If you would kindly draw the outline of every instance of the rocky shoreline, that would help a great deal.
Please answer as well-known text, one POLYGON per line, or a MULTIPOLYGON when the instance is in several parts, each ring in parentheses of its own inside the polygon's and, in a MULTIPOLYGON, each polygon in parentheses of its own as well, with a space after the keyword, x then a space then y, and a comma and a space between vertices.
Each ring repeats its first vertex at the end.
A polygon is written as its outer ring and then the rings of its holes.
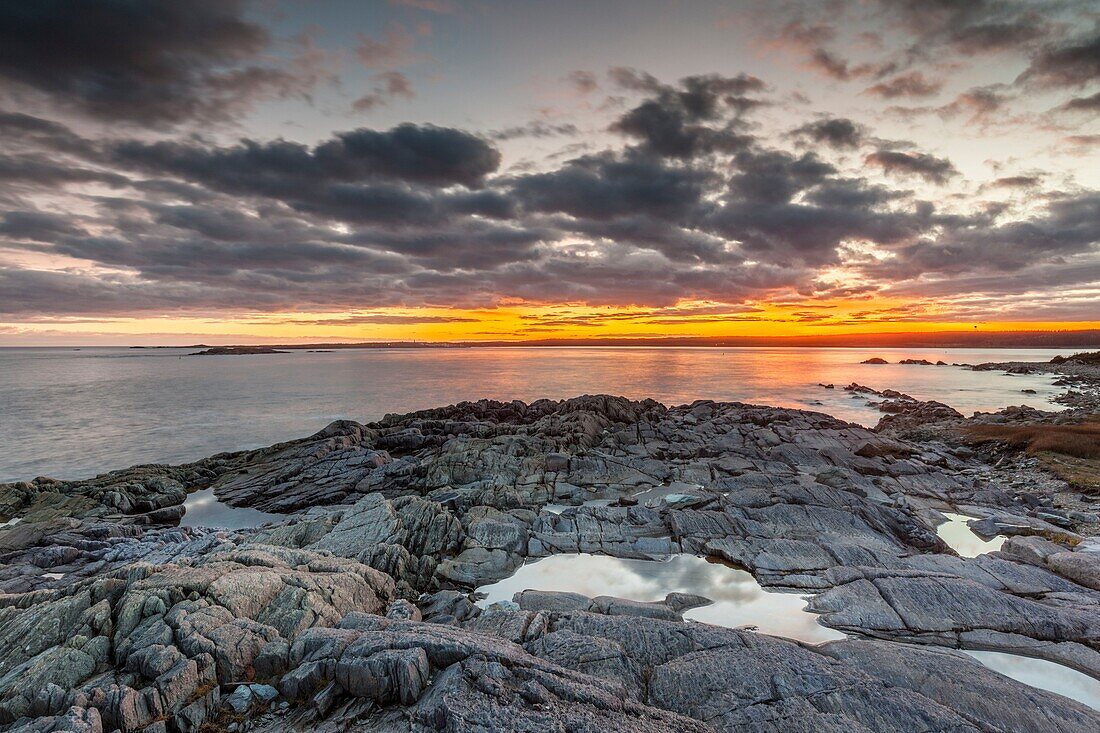
POLYGON ((1025 365, 1058 373, 1075 394, 1064 413, 1017 408, 966 418, 947 406, 893 394, 852 391, 879 403, 886 416, 873 430, 814 412, 705 401, 677 407, 607 396, 530 403, 481 401, 385 418, 371 425, 339 420, 309 438, 174 466, 138 466, 79 482, 44 479, 0 485, 0 730, 8 731, 485 731, 1051 731, 1100 729, 1100 711, 996 673, 958 650, 994 650, 1052 661, 1100 679, 1100 529, 1090 494, 1061 479, 1036 456, 965 438, 971 425, 1065 424, 1096 418, 1100 380, 1095 366, 1025 365), (476 589, 509 576, 524 563, 562 552, 657 560, 684 552, 745 569, 766 589, 803 593, 821 623, 850 637, 818 645, 682 619, 685 611, 709 600, 680 593, 653 602, 531 590, 489 608, 478 607, 476 589), (224 503, 279 515, 280 520, 251 530, 178 527, 188 495, 208 489, 224 503), (935 532, 947 511, 970 515, 976 533, 1008 537, 999 551, 960 558, 935 532))

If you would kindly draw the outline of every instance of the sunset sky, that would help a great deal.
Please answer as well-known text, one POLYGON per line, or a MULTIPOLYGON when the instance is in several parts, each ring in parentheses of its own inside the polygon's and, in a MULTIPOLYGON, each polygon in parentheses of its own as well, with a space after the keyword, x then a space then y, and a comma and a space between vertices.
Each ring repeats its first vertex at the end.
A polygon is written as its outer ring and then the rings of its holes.
POLYGON ((0 2, 0 345, 224 343, 686 335, 780 335, 854 332, 1100 328, 1100 9, 1094 0, 825 0, 814 2, 459 0, 129 2, 0 2))

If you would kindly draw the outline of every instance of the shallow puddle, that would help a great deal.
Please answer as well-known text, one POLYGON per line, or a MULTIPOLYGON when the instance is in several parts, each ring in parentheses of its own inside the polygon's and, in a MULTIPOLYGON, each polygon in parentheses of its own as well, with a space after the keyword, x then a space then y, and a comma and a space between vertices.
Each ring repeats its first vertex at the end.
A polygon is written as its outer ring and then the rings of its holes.
POLYGON ((1029 685, 1065 696, 1094 708, 1100 710, 1100 681, 1068 667, 1049 661, 1000 652, 988 651, 968 651, 964 651, 987 667, 1006 676, 1029 685))
POLYGON ((567 554, 553 556, 525 564, 511 577, 477 589, 489 595, 478 604, 484 607, 501 600, 511 600, 514 594, 526 589, 577 592, 591 597, 606 595, 640 601, 660 601, 670 592, 694 593, 713 599, 714 604, 685 612, 684 618, 729 627, 754 626, 761 632, 813 643, 845 638, 844 634, 819 624, 816 615, 804 610, 806 602, 800 595, 765 591, 748 572, 690 555, 677 555, 665 561, 633 560, 586 554, 567 554))
POLYGON ((998 536, 988 541, 984 540, 972 531, 966 523, 974 517, 955 513, 941 512, 948 520, 939 525, 936 530, 939 537, 962 557, 973 557, 1000 549, 1006 538, 1002 536, 998 536))
POLYGON ((180 522, 180 526, 214 527, 229 529, 238 529, 258 526, 268 522, 281 522, 287 519, 287 515, 273 514, 249 508, 236 508, 222 502, 214 495, 213 488, 190 493, 184 503, 185 513, 180 522))

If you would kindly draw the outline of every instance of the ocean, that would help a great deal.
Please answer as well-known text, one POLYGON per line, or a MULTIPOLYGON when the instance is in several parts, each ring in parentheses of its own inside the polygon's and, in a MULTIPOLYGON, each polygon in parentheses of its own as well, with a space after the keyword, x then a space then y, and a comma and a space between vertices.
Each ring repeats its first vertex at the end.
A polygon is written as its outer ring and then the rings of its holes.
POLYGON ((1051 375, 1014 376, 949 367, 897 365, 905 358, 964 363, 1049 360, 1058 351, 1029 349, 672 348, 588 347, 542 348, 364 349, 260 355, 189 357, 193 349, 82 348, 78 350, 62 348, 0 348, 0 481, 26 480, 40 475, 72 480, 135 464, 185 462, 219 452, 252 448, 308 435, 340 417, 366 422, 392 414, 482 398, 531 400, 603 393, 654 399, 670 405, 702 399, 738 401, 821 411, 852 422, 873 426, 882 415, 841 388, 852 381, 877 389, 894 388, 920 399, 937 399, 967 414, 1021 404, 1058 410, 1049 399, 1061 392, 1051 375), (875 355, 891 361, 887 366, 861 365, 875 355))

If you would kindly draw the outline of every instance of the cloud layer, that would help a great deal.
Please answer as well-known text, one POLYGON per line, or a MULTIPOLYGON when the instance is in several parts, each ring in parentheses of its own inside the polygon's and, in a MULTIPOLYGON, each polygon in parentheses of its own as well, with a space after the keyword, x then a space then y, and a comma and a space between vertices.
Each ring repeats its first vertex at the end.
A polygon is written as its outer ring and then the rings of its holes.
MULTIPOLYGON (((689 75, 674 81, 626 66, 574 70, 560 79, 560 94, 583 101, 585 120, 549 116, 521 125, 447 126, 423 122, 348 126, 310 144, 243 131, 235 142, 205 132, 208 125, 236 121, 262 101, 310 94, 320 77, 292 55, 271 55, 278 39, 242 2, 134 3, 93 1, 72 5, 47 1, 5 5, 0 17, 0 138, 0 321, 16 322, 63 317, 319 312, 400 307, 480 308, 518 302, 649 308, 656 326, 677 321, 662 309, 699 301, 715 304, 723 319, 754 318, 760 303, 803 303, 806 324, 829 319, 812 307, 839 299, 868 301, 865 318, 1026 318, 1019 308, 1056 292, 1059 319, 1100 319, 1100 194, 1046 171, 997 169, 987 180, 973 180, 950 156, 889 134, 891 115, 926 115, 957 125, 1000 125, 1020 100, 1039 96, 1073 119, 1073 137, 1088 137, 1078 124, 1097 115, 1097 30, 1086 21, 1050 23, 1027 2, 834 4, 880 30, 863 32, 868 58, 844 58, 839 28, 813 5, 780 5, 757 16, 773 44, 806 71, 852 87, 852 97, 883 111, 860 119, 800 100, 776 80, 745 73, 689 75), (952 92, 951 63, 1009 53, 1019 68, 1003 81, 952 92), (506 166, 508 147, 533 140, 557 149, 538 160, 506 166), (874 298, 935 299, 904 314, 875 311, 874 298), (903 33, 905 43, 883 41, 886 28, 903 33), (17 111, 19 99, 35 99, 34 113, 17 111)), ((401 64, 416 64, 415 45, 431 33, 392 26, 382 35, 362 35, 349 53, 372 72, 372 83, 348 105, 364 114, 417 95, 401 64)), ((351 315, 347 323, 447 322, 444 316, 351 315)), ((394 5, 435 18, 460 14, 461 4, 416 2, 394 5)), ((1057 11, 1079 19, 1075 3, 1060 3, 1057 11)))

